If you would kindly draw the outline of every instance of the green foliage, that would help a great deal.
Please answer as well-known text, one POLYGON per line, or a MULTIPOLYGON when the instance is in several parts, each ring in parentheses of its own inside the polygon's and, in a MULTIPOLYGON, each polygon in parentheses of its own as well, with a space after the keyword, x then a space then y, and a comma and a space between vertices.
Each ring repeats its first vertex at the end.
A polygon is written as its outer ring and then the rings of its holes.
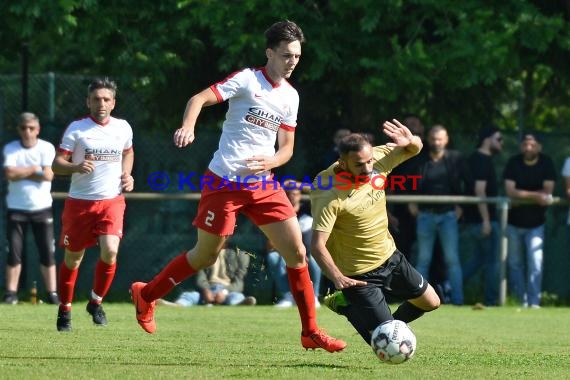
MULTIPOLYGON (((563 2, 540 2, 532 0, 507 0, 499 3, 480 0, 458 1, 444 0, 336 0, 273 1, 169 0, 160 2, 75 0, 1 1, 0 73, 20 72, 17 56, 24 42, 29 45, 33 73, 50 71, 79 74, 103 74, 122 78, 139 91, 152 116, 146 128, 178 125, 185 102, 189 96, 237 69, 247 66, 262 66, 265 62, 263 31, 273 22, 287 17, 301 24, 307 39, 302 60, 292 80, 301 91, 300 122, 309 126, 300 132, 306 139, 331 136, 335 127, 342 126, 357 130, 375 130, 382 120, 412 112, 422 116, 426 124, 441 123, 458 132, 469 131, 490 120, 508 128, 569 129, 570 119, 570 88, 568 67, 570 46, 570 12, 563 2)), ((210 123, 223 115, 223 110, 206 115, 204 121, 210 123)))
POLYGON ((1 329, 3 346, 0 364, 3 379, 90 379, 94 378, 125 379, 343 379, 370 379, 387 378, 410 379, 493 379, 566 379, 570 370, 570 344, 565 337, 570 326, 567 308, 518 309, 514 307, 489 308, 482 310, 472 310, 468 307, 444 306, 412 323, 412 328, 418 340, 417 351, 411 362, 393 366, 381 363, 374 357, 370 348, 355 332, 345 319, 323 308, 318 311, 319 324, 327 329, 330 334, 346 340, 349 345, 344 352, 332 354, 321 351, 306 351, 301 348, 299 338, 299 317, 296 309, 278 310, 272 307, 209 307, 175 308, 159 306, 156 313, 158 329, 156 334, 150 335, 143 332, 136 323, 133 306, 129 304, 106 304, 105 308, 109 322, 107 327, 95 327, 84 310, 84 303, 75 303, 73 313, 73 333, 58 333, 55 328, 56 307, 44 305, 0 305, 3 321, 1 329))

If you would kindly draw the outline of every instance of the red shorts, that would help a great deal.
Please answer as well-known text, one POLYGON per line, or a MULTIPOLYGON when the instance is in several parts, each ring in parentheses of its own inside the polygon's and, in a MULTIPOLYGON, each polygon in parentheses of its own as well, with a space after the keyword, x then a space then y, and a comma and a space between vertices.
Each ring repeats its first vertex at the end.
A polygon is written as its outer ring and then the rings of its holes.
POLYGON ((197 215, 193 222, 193 226, 219 236, 228 236, 233 234, 238 212, 244 213, 256 226, 282 221, 296 216, 294 209, 278 181, 263 181, 251 183, 242 183, 230 182, 207 170, 204 174, 200 201, 197 215))
POLYGON ((76 252, 95 245, 97 242, 97 237, 101 235, 113 235, 122 238, 123 234, 123 219, 126 206, 124 195, 120 195, 114 198, 102 200, 87 200, 68 198, 65 201, 61 219, 62 221, 62 227, 59 244, 63 248, 76 252))

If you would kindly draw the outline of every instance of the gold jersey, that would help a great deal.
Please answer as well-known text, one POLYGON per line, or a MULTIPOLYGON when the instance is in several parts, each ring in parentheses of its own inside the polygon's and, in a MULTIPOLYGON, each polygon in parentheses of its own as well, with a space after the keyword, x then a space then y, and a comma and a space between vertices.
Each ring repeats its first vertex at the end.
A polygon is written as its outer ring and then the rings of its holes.
POLYGON ((337 162, 318 174, 314 181, 310 196, 314 230, 330 233, 326 246, 339 270, 346 276, 363 274, 383 264, 396 250, 395 242, 388 230, 388 222, 385 191, 389 174, 398 164, 415 155, 401 147, 394 148, 383 145, 373 147, 374 171, 367 183, 350 182, 348 173, 342 173, 337 162))

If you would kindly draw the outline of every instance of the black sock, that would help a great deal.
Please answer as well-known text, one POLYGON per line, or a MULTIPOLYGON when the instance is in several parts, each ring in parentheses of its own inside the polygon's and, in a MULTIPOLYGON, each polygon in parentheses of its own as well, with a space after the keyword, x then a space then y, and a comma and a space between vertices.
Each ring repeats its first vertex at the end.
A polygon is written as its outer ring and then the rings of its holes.
POLYGON ((407 301, 404 301, 393 314, 394 319, 404 321, 402 322, 408 323, 413 321, 417 319, 423 315, 426 312, 407 301))

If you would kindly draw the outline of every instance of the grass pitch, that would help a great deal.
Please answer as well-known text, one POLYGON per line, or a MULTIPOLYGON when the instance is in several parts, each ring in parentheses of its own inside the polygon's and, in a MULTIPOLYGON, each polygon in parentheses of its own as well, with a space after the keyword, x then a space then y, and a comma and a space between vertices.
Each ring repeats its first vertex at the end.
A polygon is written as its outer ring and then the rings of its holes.
POLYGON ((106 304, 105 308, 109 322, 108 327, 97 327, 93 325, 83 303, 75 303, 73 313, 73 333, 57 333, 55 326, 57 307, 50 305, 0 305, 0 379, 213 379, 230 378, 253 379, 366 379, 392 378, 403 379, 568 379, 570 375, 570 308, 546 308, 534 310, 505 307, 473 310, 469 307, 444 306, 410 324, 418 339, 417 352, 412 360, 399 366, 380 363, 346 320, 323 307, 318 310, 318 323, 332 335, 346 340, 349 345, 344 352, 332 354, 322 351, 305 351, 300 344, 300 323, 296 308, 282 310, 267 306, 243 307, 209 307, 175 308, 159 306, 156 314, 158 325, 157 333, 149 336, 135 322, 133 305, 123 303, 106 304))

